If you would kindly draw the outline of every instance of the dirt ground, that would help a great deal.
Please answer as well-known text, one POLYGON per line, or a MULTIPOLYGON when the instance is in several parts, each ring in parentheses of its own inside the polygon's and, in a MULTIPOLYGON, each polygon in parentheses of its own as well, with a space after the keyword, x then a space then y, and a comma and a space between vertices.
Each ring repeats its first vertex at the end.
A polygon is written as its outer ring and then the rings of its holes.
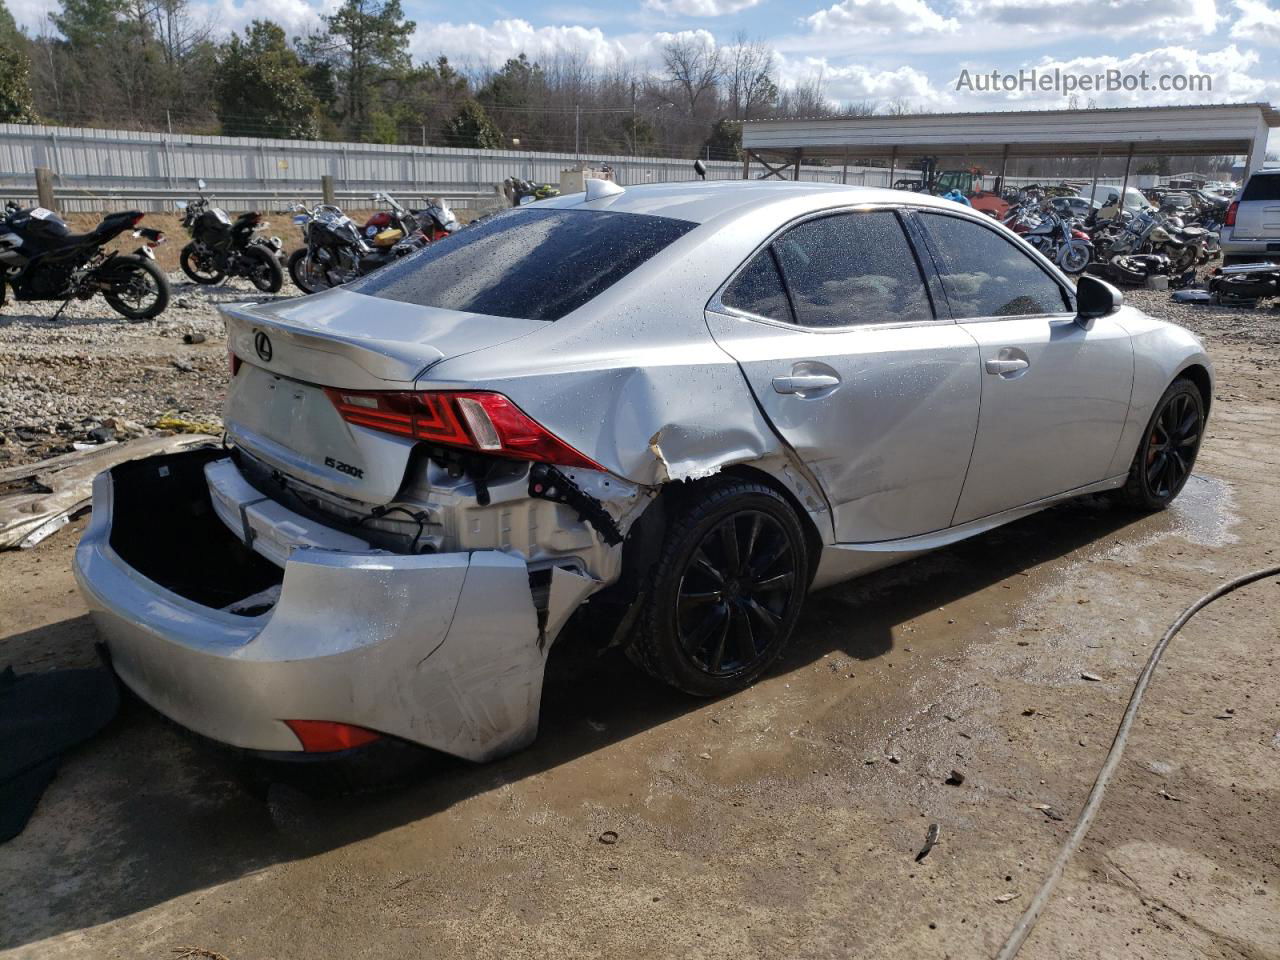
MULTIPOLYGON (((521 754, 481 767, 446 761, 403 787, 366 796, 324 799, 246 781, 233 761, 131 702, 107 731, 68 759, 23 835, 0 847, 0 956, 170 958, 193 946, 236 960, 303 957, 791 957, 990 958, 1037 887, 1085 798, 1149 648, 1182 606, 1227 577, 1277 561, 1280 448, 1279 310, 1191 313, 1217 363, 1218 391, 1196 475, 1172 510, 1138 517, 1094 498, 1062 506, 955 547, 811 597, 786 660, 755 688, 718 702, 693 701, 645 679, 620 656, 591 654, 587 638, 571 638, 553 649, 538 742, 521 754), (915 859, 930 823, 940 824, 941 841, 921 863, 915 859)), ((1215 604, 1179 634, 1158 673, 1098 820, 1022 955, 1029 958, 1280 958, 1280 586, 1269 580, 1215 604)), ((0 662, 22 671, 92 663, 94 634, 68 568, 82 521, 30 551, 0 555, 0 662)), ((1169 315, 1167 295, 1134 295, 1144 308, 1169 315)))

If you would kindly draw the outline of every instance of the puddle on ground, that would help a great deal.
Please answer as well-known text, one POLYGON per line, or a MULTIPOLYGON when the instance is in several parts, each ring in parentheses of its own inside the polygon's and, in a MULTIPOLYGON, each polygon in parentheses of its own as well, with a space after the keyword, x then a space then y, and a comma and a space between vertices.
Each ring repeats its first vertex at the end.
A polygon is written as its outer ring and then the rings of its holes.
POLYGON ((1219 547, 1238 542, 1238 538, 1229 531, 1240 519, 1234 511, 1234 492, 1231 484, 1215 477, 1193 474, 1176 500, 1156 521, 1157 527, 1152 536, 1144 539, 1147 544, 1164 535, 1173 534, 1195 545, 1209 547, 1219 547))

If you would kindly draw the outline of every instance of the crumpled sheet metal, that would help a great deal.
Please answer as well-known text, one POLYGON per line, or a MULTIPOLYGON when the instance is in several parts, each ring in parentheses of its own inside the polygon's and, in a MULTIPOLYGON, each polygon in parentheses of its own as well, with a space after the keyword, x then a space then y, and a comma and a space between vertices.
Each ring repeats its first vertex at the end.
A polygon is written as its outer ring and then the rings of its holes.
MULTIPOLYGON (((731 464, 756 460, 780 451, 781 443, 763 418, 736 364, 712 343, 686 344, 677 349, 629 350, 627 365, 589 369, 560 369, 536 378, 536 384, 511 385, 508 378, 484 378, 479 386, 516 395, 524 411, 574 447, 586 451, 607 470, 635 484, 650 485, 709 476, 731 464)), ((436 383, 419 380, 419 389, 436 383)))
POLYGON ((546 657, 524 560, 496 551, 411 556, 296 550, 287 562, 279 602, 260 617, 243 617, 191 604, 134 574, 109 546, 113 496, 109 472, 95 481, 95 512, 76 553, 76 574, 119 677, 144 700, 179 723, 216 740, 250 749, 296 751, 301 747, 284 719, 315 719, 349 723, 401 737, 469 760, 484 761, 521 748, 535 739, 546 657))

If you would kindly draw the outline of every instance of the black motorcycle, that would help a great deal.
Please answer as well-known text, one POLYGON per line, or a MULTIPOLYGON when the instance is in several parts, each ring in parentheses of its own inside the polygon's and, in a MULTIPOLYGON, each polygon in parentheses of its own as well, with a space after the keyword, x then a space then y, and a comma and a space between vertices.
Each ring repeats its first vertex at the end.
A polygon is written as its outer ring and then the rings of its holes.
POLYGON ((87 300, 100 292, 112 308, 131 321, 151 320, 165 309, 171 296, 167 278, 156 262, 152 247, 165 240, 162 231, 137 227, 144 215, 139 210, 108 214, 95 229, 85 234, 73 234, 67 224, 52 211, 41 207, 21 208, 10 201, 0 222, 0 304, 4 303, 4 287, 8 285, 17 301, 64 300, 63 308, 73 299, 87 300), (104 246, 129 229, 145 242, 132 253, 106 252, 104 246))
POLYGON ((364 228, 360 228, 336 206, 321 204, 309 210, 296 204, 294 221, 301 229, 305 245, 292 253, 288 260, 289 273, 295 285, 306 294, 342 285, 373 271, 420 248, 428 242, 414 217, 401 217, 399 205, 393 206, 393 214, 375 215, 364 228), (376 221, 385 215, 394 226, 387 226, 376 221))
MULTIPOLYGON (((225 210, 211 204, 212 197, 201 193, 196 200, 177 205, 184 212, 183 225, 193 239, 181 251, 180 264, 183 271, 190 279, 199 284, 217 284, 229 276, 247 278, 259 290, 266 293, 277 293, 283 285, 282 242, 279 237, 264 238, 256 234, 267 225, 261 214, 255 211, 242 214, 233 221, 225 210)), ((202 191, 206 183, 201 179, 198 184, 202 191)))

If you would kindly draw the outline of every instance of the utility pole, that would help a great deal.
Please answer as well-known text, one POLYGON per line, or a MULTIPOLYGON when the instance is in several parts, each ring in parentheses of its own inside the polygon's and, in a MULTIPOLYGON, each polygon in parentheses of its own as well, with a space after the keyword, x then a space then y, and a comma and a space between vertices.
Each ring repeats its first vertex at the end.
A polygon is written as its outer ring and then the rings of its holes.
POLYGON ((581 110, 580 105, 575 105, 575 159, 580 161, 579 135, 580 137, 580 114, 581 110))
POLYGON ((173 132, 172 125, 170 110, 166 109, 166 118, 168 130, 169 135, 172 136, 173 132))
POLYGON ((631 117, 632 121, 631 128, 631 139, 632 155, 634 158, 637 154, 636 102, 636 81, 633 79, 631 83, 631 117))

